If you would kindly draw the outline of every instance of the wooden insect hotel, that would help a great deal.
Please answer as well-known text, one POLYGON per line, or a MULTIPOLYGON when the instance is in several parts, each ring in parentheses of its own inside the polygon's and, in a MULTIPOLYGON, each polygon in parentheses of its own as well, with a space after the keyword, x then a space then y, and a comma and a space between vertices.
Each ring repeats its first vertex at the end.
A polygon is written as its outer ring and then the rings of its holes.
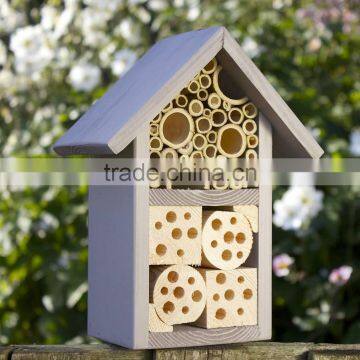
POLYGON ((142 159, 153 176, 144 183, 90 185, 89 193, 89 265, 88 334, 103 340, 130 348, 153 348, 195 346, 271 339, 271 260, 272 204, 271 169, 268 165, 271 158, 320 158, 323 150, 225 28, 213 27, 167 38, 154 45, 102 98, 97 101, 55 145, 55 151, 61 155, 81 155, 117 159, 142 159), (222 176, 205 176, 199 181, 178 182, 168 171, 180 173, 186 168, 189 174, 197 174, 200 165, 205 165, 209 174, 222 176), (255 175, 247 177, 245 169, 256 169, 255 175), (241 161, 246 167, 237 167, 241 161))

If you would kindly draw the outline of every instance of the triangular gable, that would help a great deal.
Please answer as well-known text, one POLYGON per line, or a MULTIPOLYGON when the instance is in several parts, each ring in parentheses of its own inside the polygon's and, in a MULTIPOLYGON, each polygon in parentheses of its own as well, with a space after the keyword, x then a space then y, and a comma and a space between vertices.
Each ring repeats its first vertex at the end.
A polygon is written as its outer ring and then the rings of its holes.
POLYGON ((308 131, 255 65, 246 55, 224 27, 213 27, 208 29, 194 31, 170 37, 155 44, 121 79, 116 82, 102 98, 98 100, 54 146, 55 151, 61 155, 83 154, 91 155, 120 153, 141 131, 147 131, 144 126, 171 101, 206 64, 222 50, 224 60, 231 69, 234 79, 270 121, 274 129, 274 157, 308 157, 319 158, 323 151, 308 131))

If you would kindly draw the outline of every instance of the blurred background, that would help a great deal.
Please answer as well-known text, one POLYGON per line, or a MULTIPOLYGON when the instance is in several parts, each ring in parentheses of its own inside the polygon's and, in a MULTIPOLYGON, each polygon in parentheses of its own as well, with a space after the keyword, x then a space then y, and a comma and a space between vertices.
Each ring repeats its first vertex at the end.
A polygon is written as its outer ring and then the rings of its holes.
MULTIPOLYGON (((112 83, 125 72, 158 39, 177 33, 214 25, 225 25, 302 121, 307 125, 326 152, 326 156, 336 159, 360 156, 360 46, 359 1, 325 0, 308 1, 292 0, 224 0, 220 1, 202 0, 48 0, 0 0, 0 150, 2 157, 52 154, 51 146, 112 83)), ((35 188, 0 187, 0 344, 17 343, 78 343, 94 341, 86 337, 87 255, 87 188, 83 186, 45 187, 35 188)), ((360 184, 356 186, 296 187, 279 187, 274 189, 273 270, 273 341, 360 342, 360 184)))

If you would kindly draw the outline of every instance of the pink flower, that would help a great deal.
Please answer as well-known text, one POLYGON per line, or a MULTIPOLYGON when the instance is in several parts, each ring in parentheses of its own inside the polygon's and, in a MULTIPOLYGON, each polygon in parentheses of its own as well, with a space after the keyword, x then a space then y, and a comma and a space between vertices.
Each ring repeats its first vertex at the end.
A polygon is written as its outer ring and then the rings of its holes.
POLYGON ((294 259, 287 254, 284 254, 286 253, 275 256, 273 260, 273 270, 276 276, 279 277, 283 277, 287 276, 290 272, 290 271, 289 267, 294 263, 294 259))
POLYGON ((332 270, 329 276, 329 282, 338 286, 341 286, 347 283, 351 276, 353 269, 351 266, 344 265, 340 267, 332 270))

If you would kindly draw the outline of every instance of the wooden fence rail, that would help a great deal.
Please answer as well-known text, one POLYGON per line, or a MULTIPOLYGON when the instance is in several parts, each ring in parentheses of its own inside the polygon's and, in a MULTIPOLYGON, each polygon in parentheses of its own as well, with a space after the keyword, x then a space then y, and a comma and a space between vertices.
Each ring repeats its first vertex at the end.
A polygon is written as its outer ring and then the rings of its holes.
POLYGON ((87 359, 92 360, 148 360, 152 359, 159 360, 229 360, 237 359, 246 360, 264 360, 268 359, 291 360, 295 359, 324 360, 329 360, 338 359, 347 360, 360 359, 360 344, 348 345, 322 344, 306 343, 285 343, 259 342, 257 343, 249 343, 238 345, 206 347, 199 348, 152 350, 129 350, 119 347, 108 345, 86 345, 72 346, 62 345, 56 346, 30 345, 17 345, 0 347, 0 360, 83 360, 87 359))

